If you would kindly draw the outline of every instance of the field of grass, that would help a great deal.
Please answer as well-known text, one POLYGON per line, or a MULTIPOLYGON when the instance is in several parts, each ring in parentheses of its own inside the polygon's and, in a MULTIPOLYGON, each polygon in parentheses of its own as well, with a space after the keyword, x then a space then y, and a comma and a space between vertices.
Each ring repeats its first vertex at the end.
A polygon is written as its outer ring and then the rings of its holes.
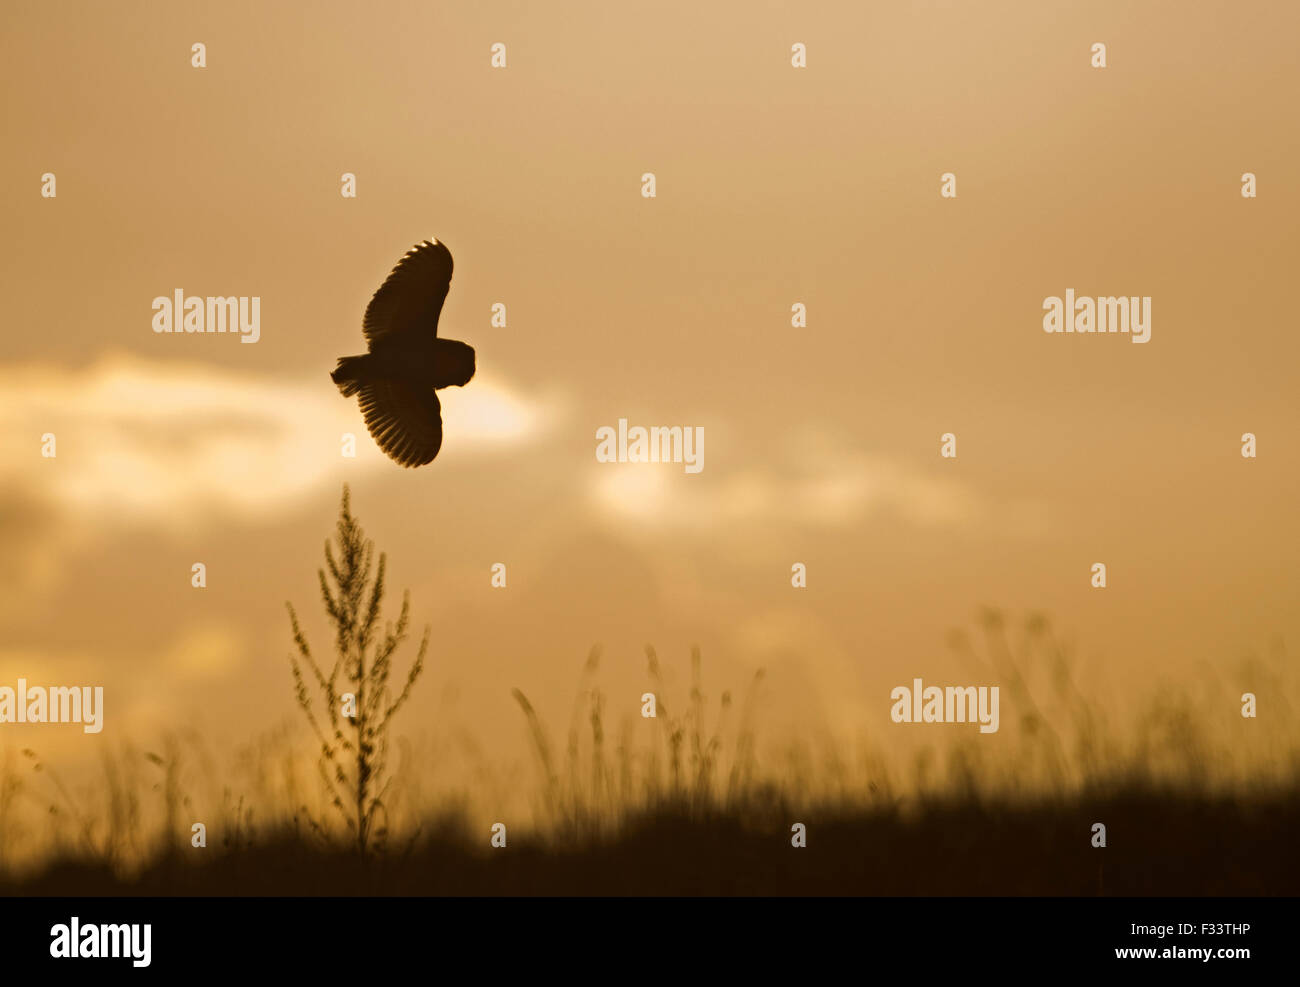
POLYGON ((303 735, 283 729, 220 764, 196 736, 173 735, 157 751, 123 747, 106 757, 97 783, 70 787, 34 750, 0 752, 0 894, 694 894, 1215 895, 1294 894, 1300 891, 1300 859, 1291 849, 1300 821, 1300 728, 1294 719, 1295 677, 1282 650, 1247 662, 1206 699, 1180 689, 1161 690, 1132 725, 1114 724, 1074 687, 1071 658, 1040 618, 1014 625, 990 611, 972 640, 958 635, 952 645, 1003 687, 1011 752, 993 760, 975 738, 926 748, 903 762, 864 742, 765 745, 754 712, 763 677, 707 703, 700 686, 701 657, 692 655, 688 693, 669 695, 657 654, 646 651, 646 688, 660 698, 649 741, 635 745, 630 722, 607 723, 598 650, 586 660, 566 732, 557 736, 523 693, 514 694, 533 753, 527 820, 510 822, 506 847, 490 846, 492 813, 480 805, 484 791, 518 787, 523 779, 502 776, 480 757, 455 788, 436 784, 440 769, 471 756, 447 748, 418 756, 401 740, 377 840, 363 853, 322 790, 303 735), (1271 725, 1223 713, 1222 696, 1242 692, 1241 681, 1269 697, 1271 725), (207 819, 208 846, 191 847, 190 819, 207 819), (1092 846, 1093 824, 1106 825, 1106 847, 1092 846), (791 846, 795 823, 806 826, 806 847, 791 846))

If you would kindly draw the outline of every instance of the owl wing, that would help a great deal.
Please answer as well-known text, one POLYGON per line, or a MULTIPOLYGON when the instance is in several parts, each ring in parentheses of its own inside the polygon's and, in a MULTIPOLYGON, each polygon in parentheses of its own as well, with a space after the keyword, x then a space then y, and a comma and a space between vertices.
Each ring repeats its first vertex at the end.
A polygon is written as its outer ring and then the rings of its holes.
POLYGON ((401 381, 382 379, 365 383, 360 390, 359 403, 369 432, 386 455, 404 467, 417 467, 431 462, 439 452, 443 435, 440 402, 433 388, 416 390, 401 381))
POLYGON ((453 270, 453 259, 445 245, 434 240, 421 242, 404 255, 369 302, 363 319, 363 330, 372 350, 376 342, 399 334, 427 331, 436 337, 438 318, 449 288, 453 270))

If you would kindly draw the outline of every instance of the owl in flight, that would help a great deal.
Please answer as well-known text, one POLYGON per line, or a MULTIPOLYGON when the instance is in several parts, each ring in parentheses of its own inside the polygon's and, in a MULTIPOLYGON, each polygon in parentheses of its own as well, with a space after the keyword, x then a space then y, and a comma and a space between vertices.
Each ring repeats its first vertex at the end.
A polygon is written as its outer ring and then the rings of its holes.
POLYGON ((383 452, 403 467, 417 467, 431 462, 439 452, 443 436, 440 401, 435 389, 465 385, 475 374, 475 350, 464 342, 437 338, 437 321, 451 281, 454 260, 445 245, 434 240, 421 242, 405 254, 370 300, 362 322, 369 352, 363 355, 341 357, 331 377, 346 398, 359 393, 359 402, 368 430, 383 452))

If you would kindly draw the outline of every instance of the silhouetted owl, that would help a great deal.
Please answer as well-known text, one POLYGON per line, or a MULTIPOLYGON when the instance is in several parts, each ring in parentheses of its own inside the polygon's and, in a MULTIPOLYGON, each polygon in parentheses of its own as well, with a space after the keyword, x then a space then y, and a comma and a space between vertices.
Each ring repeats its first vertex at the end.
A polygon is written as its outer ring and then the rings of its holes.
POLYGON ((462 342, 437 338, 437 323, 451 280, 454 260, 446 246, 434 240, 419 243, 404 255, 369 302, 362 325, 369 351, 366 355, 341 357, 331 377, 345 397, 359 394, 359 404, 372 438, 391 459, 407 468, 430 463, 439 452, 443 435, 440 402, 435 389, 464 385, 475 375, 475 349, 462 342))

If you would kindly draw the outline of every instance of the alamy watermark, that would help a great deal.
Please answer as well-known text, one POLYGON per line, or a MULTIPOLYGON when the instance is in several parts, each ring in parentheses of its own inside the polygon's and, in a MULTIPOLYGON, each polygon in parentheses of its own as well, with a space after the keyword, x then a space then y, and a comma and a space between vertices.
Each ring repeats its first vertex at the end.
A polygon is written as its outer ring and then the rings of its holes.
POLYGON ((894 723, 980 723, 980 733, 996 733, 999 728, 999 686, 923 687, 921 678, 915 678, 911 688, 904 686, 895 687, 889 696, 894 702, 890 712, 894 723))
POLYGON ((79 916, 72 916, 68 924, 57 923, 51 927, 50 956, 54 958, 131 958, 133 966, 139 968, 148 967, 151 962, 151 923, 81 924, 79 916))
POLYGON ((684 463, 685 473, 696 474, 703 470, 703 426, 655 426, 647 428, 642 426, 628 427, 627 419, 619 418, 617 429, 611 426, 601 426, 596 431, 597 446, 595 452, 597 462, 605 463, 684 463))
POLYGON ((83 723, 84 733, 99 733, 103 726, 103 687, 28 686, 26 678, 18 678, 16 688, 0 685, 0 724, 15 723, 83 723))
POLYGON ((1073 288, 1067 289, 1064 297, 1050 296, 1043 300, 1043 330, 1048 333, 1129 333, 1133 343, 1147 343, 1151 334, 1151 296, 1136 296, 1076 297, 1073 288))
POLYGON ((156 296, 152 303, 153 312, 152 325, 154 333, 239 333, 243 343, 256 343, 260 337, 260 296, 185 296, 183 289, 177 288, 171 296, 156 296))

